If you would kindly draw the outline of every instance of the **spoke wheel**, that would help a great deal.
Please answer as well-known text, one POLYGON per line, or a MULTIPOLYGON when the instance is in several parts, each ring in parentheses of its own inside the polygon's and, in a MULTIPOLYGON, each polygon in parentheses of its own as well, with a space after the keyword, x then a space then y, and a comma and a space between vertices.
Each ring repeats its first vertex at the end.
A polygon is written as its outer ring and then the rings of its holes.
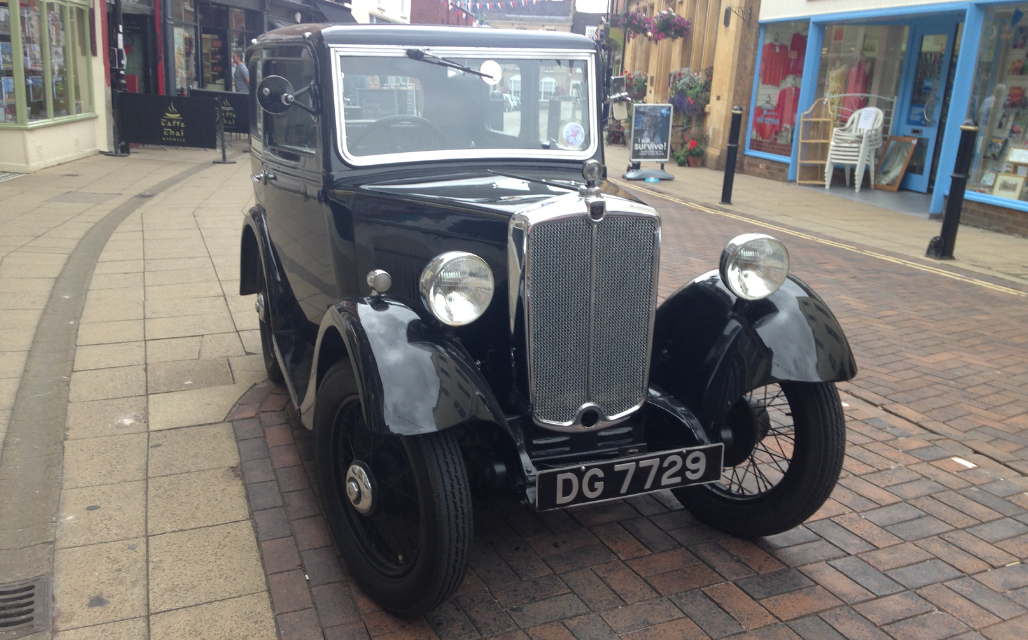
POLYGON ((401 616, 415 616, 436 607, 452 595, 466 574, 473 531, 471 497, 465 466, 456 437, 449 431, 402 437, 386 433, 382 426, 367 424, 350 362, 342 360, 327 371, 318 387, 314 417, 314 453, 322 503, 327 519, 340 552, 359 586, 382 608, 401 616))
POLYGON ((768 536, 788 530, 802 523, 822 506, 834 487, 842 467, 845 450, 845 423, 841 404, 834 383, 781 383, 759 388, 750 393, 733 408, 728 421, 736 437, 735 443, 726 453, 726 466, 718 483, 674 490, 676 496, 699 520, 740 537, 768 536))
POLYGON ((364 421, 359 397, 355 394, 344 400, 338 411, 332 436, 338 464, 331 471, 339 495, 347 495, 347 471, 357 461, 369 470, 373 485, 370 507, 368 513, 361 513, 348 495, 349 503, 344 511, 350 527, 367 558, 384 574, 398 577, 408 573, 417 560, 420 542, 421 522, 415 479, 404 442, 397 437, 371 433, 364 421))

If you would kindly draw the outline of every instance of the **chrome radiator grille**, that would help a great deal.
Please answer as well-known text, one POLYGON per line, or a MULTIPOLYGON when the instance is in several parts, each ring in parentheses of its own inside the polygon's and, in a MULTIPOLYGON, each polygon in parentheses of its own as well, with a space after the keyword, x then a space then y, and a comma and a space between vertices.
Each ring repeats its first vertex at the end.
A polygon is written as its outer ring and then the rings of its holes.
POLYGON ((584 404, 594 403, 603 417, 612 418, 636 407, 645 400, 658 250, 658 223, 655 217, 608 214, 602 221, 593 224, 587 216, 560 219, 534 225, 529 233, 526 250, 530 365, 535 419, 549 423, 564 424, 574 421, 584 404))

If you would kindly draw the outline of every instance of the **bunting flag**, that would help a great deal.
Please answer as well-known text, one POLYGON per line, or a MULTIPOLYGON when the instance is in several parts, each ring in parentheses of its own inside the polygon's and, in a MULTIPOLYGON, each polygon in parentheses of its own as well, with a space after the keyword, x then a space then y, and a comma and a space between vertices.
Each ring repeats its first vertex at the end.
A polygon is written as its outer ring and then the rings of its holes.
POLYGON ((456 0, 448 0, 448 5, 450 9, 465 11, 469 9, 474 9, 478 10, 485 9, 497 9, 519 7, 523 7, 529 4, 535 5, 540 2, 553 1, 563 1, 561 0, 516 0, 505 2, 476 2, 456 0))

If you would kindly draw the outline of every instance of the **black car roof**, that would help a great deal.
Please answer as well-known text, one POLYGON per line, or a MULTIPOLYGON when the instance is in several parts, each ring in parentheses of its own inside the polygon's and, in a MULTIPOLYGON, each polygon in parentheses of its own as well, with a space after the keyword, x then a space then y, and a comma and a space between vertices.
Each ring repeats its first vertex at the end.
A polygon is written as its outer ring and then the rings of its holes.
POLYGON ((257 39, 257 44, 304 38, 304 33, 310 33, 315 40, 320 36, 327 45, 388 45, 437 47, 448 46, 567 49, 595 50, 595 42, 581 35, 559 32, 439 26, 370 24, 348 25, 314 24, 299 24, 267 32, 257 39))

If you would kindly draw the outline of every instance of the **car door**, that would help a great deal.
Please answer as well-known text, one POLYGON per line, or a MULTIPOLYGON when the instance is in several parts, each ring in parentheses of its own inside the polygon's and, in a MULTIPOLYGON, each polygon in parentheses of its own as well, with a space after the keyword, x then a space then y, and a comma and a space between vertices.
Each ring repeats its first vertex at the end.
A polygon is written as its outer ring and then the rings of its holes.
MULTIPOLYGON (((322 182, 322 152, 318 147, 321 115, 314 115, 295 105, 282 114, 263 113, 263 148, 261 174, 268 227, 274 249, 287 277, 289 286, 306 319, 316 327, 330 304, 336 299, 326 207, 318 201, 322 182)), ((297 94, 317 78, 311 51, 307 46, 291 46, 267 50, 261 64, 261 78, 275 75, 287 78, 297 94)), ((296 103, 312 107, 311 91, 296 96, 296 103)), ((300 337, 307 337, 312 327, 292 327, 300 330, 300 337)))

